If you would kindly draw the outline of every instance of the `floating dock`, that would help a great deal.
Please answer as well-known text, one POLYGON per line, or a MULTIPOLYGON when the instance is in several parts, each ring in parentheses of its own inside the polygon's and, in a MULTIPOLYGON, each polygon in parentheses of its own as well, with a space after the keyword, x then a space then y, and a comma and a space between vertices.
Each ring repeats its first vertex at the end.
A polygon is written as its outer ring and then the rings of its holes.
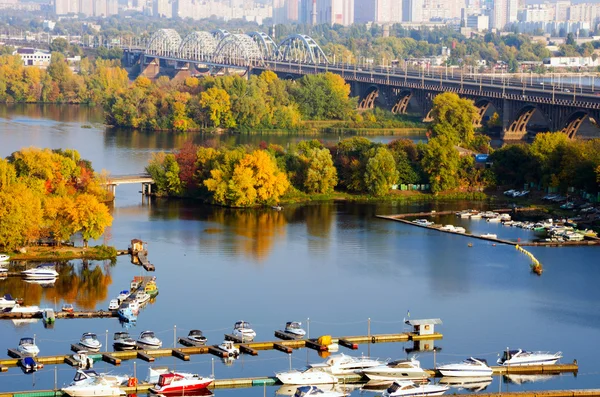
MULTIPOLYGON (((101 359, 114 365, 119 365, 122 360, 129 360, 138 358, 147 361, 152 361, 158 357, 174 356, 186 361, 191 355, 206 354, 211 354, 221 357, 228 357, 227 353, 220 349, 215 344, 205 346, 199 346, 176 348, 167 348, 152 350, 136 350, 105 352, 99 352, 101 359)), ((257 341, 241 343, 235 340, 236 346, 248 354, 257 355, 260 350, 276 350, 290 354, 294 349, 309 348, 319 351, 327 351, 327 346, 318 344, 317 339, 299 339, 297 340, 257 341)), ((332 338, 332 342, 354 349, 357 344, 406 342, 424 339, 433 340, 441 339, 443 334, 437 333, 429 335, 418 335, 414 333, 405 332, 396 334, 378 334, 358 336, 336 337, 332 338)), ((44 364, 69 364, 71 355, 59 355, 61 356, 37 357, 37 361, 44 364)), ((13 349, 8 349, 8 353, 13 359, 0 359, 0 367, 12 367, 17 366, 20 355, 13 349)), ((228 337, 237 339, 233 335, 228 337)))
MULTIPOLYGON (((418 227, 433 230, 440 232, 462 236, 473 238, 486 241, 493 243, 503 244, 515 246, 547 246, 552 247, 575 246, 591 246, 600 245, 600 239, 596 239, 577 241, 553 242, 546 242, 542 241, 534 242, 513 241, 497 238, 489 237, 467 233, 462 233, 454 231, 441 229, 442 225, 437 224, 430 226, 421 225, 403 218, 410 217, 422 217, 453 214, 456 211, 441 211, 439 212, 418 213, 389 215, 376 215, 377 218, 391 220, 418 227)), ((494 210, 494 212, 507 212, 504 210, 494 210)))

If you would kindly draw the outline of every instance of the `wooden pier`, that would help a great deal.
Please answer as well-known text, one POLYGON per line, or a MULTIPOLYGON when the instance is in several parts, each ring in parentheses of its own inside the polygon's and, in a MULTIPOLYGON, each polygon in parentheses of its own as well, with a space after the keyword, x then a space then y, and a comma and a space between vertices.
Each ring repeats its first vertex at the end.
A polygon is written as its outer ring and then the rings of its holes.
MULTIPOLYGON (((442 225, 438 224, 430 226, 417 224, 404 218, 409 217, 422 217, 448 214, 452 214, 456 211, 443 211, 438 212, 421 213, 409 214, 387 215, 376 215, 377 218, 396 221, 413 226, 450 234, 473 238, 499 244, 527 246, 546 246, 551 247, 574 246, 591 246, 600 245, 600 239, 596 239, 579 241, 551 242, 538 241, 534 242, 513 241, 497 238, 488 237, 484 236, 441 229, 442 225)), ((496 210, 493 212, 502 212, 502 210, 496 210)))

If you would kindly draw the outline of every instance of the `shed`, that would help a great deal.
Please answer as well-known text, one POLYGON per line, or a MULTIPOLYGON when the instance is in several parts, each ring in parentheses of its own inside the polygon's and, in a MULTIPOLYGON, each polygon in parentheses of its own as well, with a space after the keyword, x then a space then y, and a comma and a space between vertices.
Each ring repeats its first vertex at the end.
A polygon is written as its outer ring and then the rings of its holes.
POLYGON ((132 253, 135 253, 140 252, 145 250, 144 244, 145 244, 142 240, 136 239, 132 239, 131 242, 131 249, 132 253))
POLYGON ((405 321, 405 324, 409 325, 413 327, 413 332, 419 335, 430 335, 435 333, 434 328, 435 325, 442 325, 442 320, 438 318, 433 319, 409 319, 405 321))

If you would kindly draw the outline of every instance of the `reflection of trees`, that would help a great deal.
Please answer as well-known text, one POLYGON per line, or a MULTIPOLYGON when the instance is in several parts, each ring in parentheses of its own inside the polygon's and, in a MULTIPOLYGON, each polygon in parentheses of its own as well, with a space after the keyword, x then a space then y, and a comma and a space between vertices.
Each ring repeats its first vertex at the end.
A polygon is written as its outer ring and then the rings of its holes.
MULTIPOLYGON (((236 237, 233 242, 236 253, 240 254, 249 255, 258 260, 264 259, 269 253, 275 241, 284 237, 286 229, 284 227, 287 223, 283 212, 268 210, 236 210, 221 208, 215 208, 208 214, 207 221, 221 224, 227 227, 227 231, 233 232, 236 237)), ((228 238, 224 233, 223 238, 228 238)))
POLYGON ((61 104, 3 104, 0 108, 0 118, 13 118, 17 115, 37 119, 48 119, 58 121, 88 123, 101 123, 104 121, 103 108, 97 107, 61 104))
POLYGON ((25 299, 25 305, 40 305, 42 298, 50 303, 63 301, 75 304, 79 309, 92 310, 96 309, 97 303, 106 299, 108 294, 108 286, 113 282, 107 265, 103 271, 102 266, 88 266, 84 261, 84 265, 76 265, 69 263, 56 267, 59 275, 53 287, 45 288, 38 284, 28 284, 19 277, 9 277, 0 284, 1 295, 9 293, 14 297, 21 297, 25 299))

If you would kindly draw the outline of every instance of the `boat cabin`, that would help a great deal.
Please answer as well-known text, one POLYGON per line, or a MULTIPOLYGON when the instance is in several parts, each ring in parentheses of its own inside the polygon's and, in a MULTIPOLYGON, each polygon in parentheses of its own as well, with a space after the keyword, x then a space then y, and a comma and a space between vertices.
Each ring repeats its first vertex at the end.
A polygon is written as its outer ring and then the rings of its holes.
POLYGON ((24 337, 26 338, 21 338, 19 344, 20 346, 25 345, 33 345, 35 344, 33 338, 29 337, 24 337))
POLYGON ((395 381, 387 390, 388 393, 391 394, 399 390, 407 390, 418 389, 419 387, 418 385, 411 381, 395 381))
POLYGON ((301 322, 291 321, 293 322, 287 322, 286 325, 286 330, 298 330, 302 329, 301 326, 301 322))
POLYGON ((312 386, 301 386, 297 388, 295 393, 293 397, 303 397, 307 396, 320 395, 325 393, 322 390, 315 386, 310 385, 312 386))
POLYGON ((127 332, 116 332, 114 335, 114 340, 130 339, 130 334, 127 332))
POLYGON ((248 322, 243 321, 239 321, 235 323, 234 328, 235 329, 243 330, 244 329, 251 329, 251 324, 248 322))
POLYGON ((487 366, 488 364, 486 359, 471 357, 470 357, 463 361, 467 364, 475 365, 479 365, 483 364, 487 366))
POLYGON ((73 379, 74 382, 79 382, 84 380, 98 377, 100 375, 94 370, 78 370, 75 375, 73 379))
POLYGON ((424 335, 431 335, 435 333, 434 329, 435 325, 442 325, 442 320, 438 318, 432 319, 411 319, 405 320, 405 324, 413 327, 413 332, 419 336, 424 335))
POLYGON ((172 382, 184 379, 184 377, 178 374, 172 373, 167 373, 165 374, 160 374, 158 382, 158 386, 166 386, 171 384, 172 382))
POLYGON ((140 335, 140 339, 150 339, 155 338, 155 333, 152 331, 143 331, 140 335))

